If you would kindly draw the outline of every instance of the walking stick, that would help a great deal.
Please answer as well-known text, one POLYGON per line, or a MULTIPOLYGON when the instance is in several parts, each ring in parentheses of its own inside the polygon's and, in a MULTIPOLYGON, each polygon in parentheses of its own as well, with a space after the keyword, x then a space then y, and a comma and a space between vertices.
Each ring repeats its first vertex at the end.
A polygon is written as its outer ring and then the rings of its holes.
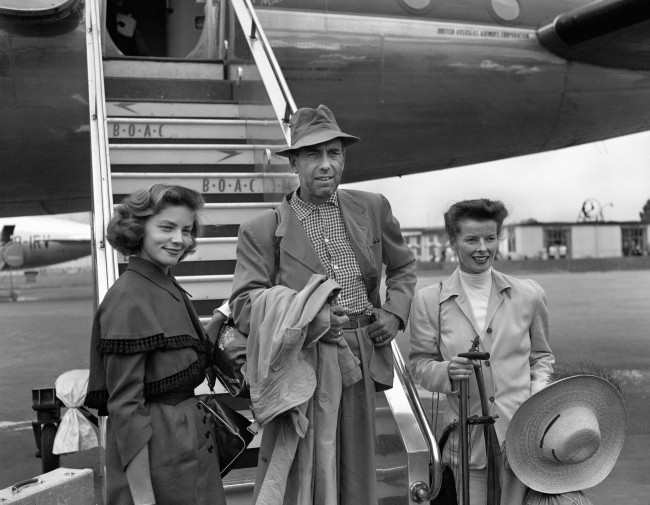
POLYGON ((460 380, 459 415, 459 428, 460 442, 459 446, 461 462, 461 483, 462 487, 461 491, 462 501, 462 505, 469 505, 469 445, 468 440, 469 436, 468 427, 468 378, 460 380))
MULTIPOLYGON (((487 505, 500 505, 500 485, 497 465, 500 464, 501 453, 494 427, 494 419, 496 418, 489 415, 489 408, 485 391, 485 385, 481 365, 476 362, 473 366, 477 382, 481 406, 482 416, 479 418, 474 418, 467 422, 467 424, 483 424, 484 438, 486 451, 487 467, 487 505)), ((490 354, 486 352, 471 351, 459 354, 459 357, 467 358, 476 361, 489 360, 490 354)), ((470 501, 463 501, 463 505, 468 505, 470 501)), ((478 347, 478 342, 475 340, 474 348, 478 347)), ((462 382, 461 383, 461 396, 463 391, 462 382)), ((459 413, 462 417, 462 406, 459 413)), ((467 433, 467 431, 461 431, 461 433, 467 433)))

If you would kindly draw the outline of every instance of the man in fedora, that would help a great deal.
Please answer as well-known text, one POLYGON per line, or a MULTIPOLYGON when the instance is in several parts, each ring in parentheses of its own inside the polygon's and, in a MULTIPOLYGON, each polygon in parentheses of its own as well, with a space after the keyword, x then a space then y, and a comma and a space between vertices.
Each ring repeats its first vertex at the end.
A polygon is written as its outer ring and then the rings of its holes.
MULTIPOLYGON (((314 108, 300 108, 291 117, 291 145, 275 154, 287 157, 292 168, 299 178, 299 188, 286 196, 275 211, 267 211, 240 226, 233 289, 229 303, 235 324, 244 333, 250 333, 251 305, 261 291, 279 284, 300 291, 314 274, 323 274, 337 282, 343 288, 330 307, 330 339, 351 349, 361 366, 363 380, 343 389, 340 380, 331 378, 336 367, 324 361, 322 352, 314 366, 319 382, 312 400, 310 427, 318 425, 318 409, 338 409, 338 420, 329 438, 320 435, 312 449, 315 454, 295 459, 289 478, 296 478, 297 487, 288 484, 284 503, 377 504, 377 487, 375 463, 375 392, 393 387, 393 369, 390 343, 406 325, 416 280, 414 257, 403 239, 398 221, 393 216, 389 202, 382 195, 338 188, 344 169, 346 149, 361 139, 341 131, 331 111, 324 104, 314 108), (338 488, 332 498, 322 472, 338 474, 338 488), (383 264, 386 270, 386 301, 382 304, 380 298, 380 283, 383 264), (312 463, 307 459, 319 460, 328 451, 332 452, 329 469, 312 463)), ((268 449, 262 439, 258 477, 264 473, 268 449)))

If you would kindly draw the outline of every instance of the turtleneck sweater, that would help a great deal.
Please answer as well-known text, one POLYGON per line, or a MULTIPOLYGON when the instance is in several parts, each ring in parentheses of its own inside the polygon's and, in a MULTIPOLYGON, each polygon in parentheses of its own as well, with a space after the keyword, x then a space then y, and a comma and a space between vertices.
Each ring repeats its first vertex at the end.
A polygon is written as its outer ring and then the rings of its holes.
POLYGON ((481 337, 483 337, 486 324, 487 309, 492 285, 492 268, 480 273, 468 273, 460 270, 460 277, 461 285, 467 296, 470 303, 476 326, 481 332, 481 337))

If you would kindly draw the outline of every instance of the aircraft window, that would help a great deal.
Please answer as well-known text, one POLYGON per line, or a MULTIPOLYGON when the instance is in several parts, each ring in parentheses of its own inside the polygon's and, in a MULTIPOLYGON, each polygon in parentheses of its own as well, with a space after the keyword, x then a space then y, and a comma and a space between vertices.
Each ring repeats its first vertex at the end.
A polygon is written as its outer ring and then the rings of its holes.
POLYGON ((518 18, 521 12, 520 6, 518 0, 488 0, 491 12, 496 16, 497 20, 501 21, 512 22, 518 18))
POLYGON ((0 6, 0 14, 26 15, 31 17, 41 15, 49 15, 57 13, 74 5, 77 0, 59 0, 55 1, 51 0, 3 0, 0 6))
POLYGON ((398 2, 403 8, 409 12, 416 14, 423 14, 429 11, 435 5, 435 0, 398 0, 398 2))

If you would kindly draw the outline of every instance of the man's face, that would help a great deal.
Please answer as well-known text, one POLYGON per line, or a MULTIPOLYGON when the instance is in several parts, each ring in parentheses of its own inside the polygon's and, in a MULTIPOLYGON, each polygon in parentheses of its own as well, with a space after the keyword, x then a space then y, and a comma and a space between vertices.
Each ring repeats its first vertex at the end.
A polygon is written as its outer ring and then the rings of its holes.
POLYGON ((328 142, 300 148, 289 157, 291 166, 299 176, 300 186, 300 198, 304 201, 316 205, 324 203, 336 190, 340 182, 344 166, 344 153, 340 139, 335 139, 328 142))

